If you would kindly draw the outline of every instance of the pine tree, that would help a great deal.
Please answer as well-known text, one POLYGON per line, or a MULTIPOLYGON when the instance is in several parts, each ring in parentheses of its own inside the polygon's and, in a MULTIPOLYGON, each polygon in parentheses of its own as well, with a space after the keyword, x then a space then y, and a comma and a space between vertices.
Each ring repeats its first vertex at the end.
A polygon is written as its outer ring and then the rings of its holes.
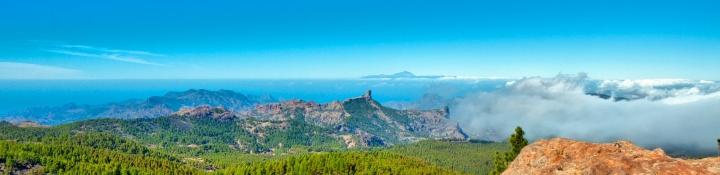
POLYGON ((494 158, 494 169, 488 174, 494 175, 501 174, 508 166, 517 156, 521 152, 522 148, 528 145, 528 140, 523 137, 525 133, 520 126, 515 128, 515 133, 511 135, 508 139, 512 149, 508 152, 503 153, 497 152, 494 158))
POLYGON ((522 148, 528 145, 528 140, 524 138, 524 134, 525 134, 521 127, 517 126, 519 127, 516 127, 515 132, 508 140, 512 147, 512 159, 514 159, 520 152, 522 148))
POLYGON ((14 163, 13 159, 8 157, 9 158, 6 158, 5 166, 6 172, 7 174, 11 174, 12 170, 13 172, 14 163))

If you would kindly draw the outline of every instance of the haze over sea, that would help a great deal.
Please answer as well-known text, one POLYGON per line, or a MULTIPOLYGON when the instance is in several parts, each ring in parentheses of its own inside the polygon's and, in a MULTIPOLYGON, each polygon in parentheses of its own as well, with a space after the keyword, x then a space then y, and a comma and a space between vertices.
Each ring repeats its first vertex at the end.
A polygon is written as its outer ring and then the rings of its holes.
POLYGON ((447 97, 454 97, 472 91, 489 91, 503 86, 507 80, 451 80, 429 79, 390 80, 372 79, 236 79, 174 80, 170 79, 158 80, 146 80, 0 80, 0 114, 26 109, 31 107, 56 106, 70 103, 83 104, 99 104, 123 101, 130 99, 142 99, 152 96, 159 96, 171 91, 184 91, 190 89, 231 90, 248 95, 269 95, 280 100, 287 99, 299 99, 323 103, 336 100, 341 100, 361 95, 365 90, 372 90, 374 98, 380 102, 401 101, 413 101, 419 98, 424 94, 431 93, 447 97))

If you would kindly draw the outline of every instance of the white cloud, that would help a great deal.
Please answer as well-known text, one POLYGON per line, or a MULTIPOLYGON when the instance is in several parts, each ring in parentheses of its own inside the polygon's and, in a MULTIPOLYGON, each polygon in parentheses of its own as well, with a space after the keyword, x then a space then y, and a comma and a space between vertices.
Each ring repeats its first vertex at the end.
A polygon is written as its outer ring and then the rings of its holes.
POLYGON ((26 63, 12 62, 0 62, 0 79, 59 79, 78 78, 82 75, 82 71, 71 69, 59 67, 26 63))
POLYGON ((154 56, 158 57, 162 56, 166 55, 146 51, 132 50, 111 49, 98 47, 94 47, 85 45, 61 45, 61 47, 72 49, 86 50, 91 51, 95 51, 108 53, 125 54, 135 55, 154 56))
POLYGON ((709 99, 720 99, 720 92, 714 92, 716 93, 705 94, 707 95, 693 94, 685 95, 683 96, 671 97, 660 100, 660 102, 667 104, 675 105, 691 103, 694 102, 709 99))
POLYGON ((658 100, 669 98, 692 96, 701 96, 706 95, 720 91, 720 85, 711 81, 701 80, 673 79, 642 79, 640 80, 606 80, 590 82, 586 86, 586 91, 593 93, 598 93, 633 100, 639 99, 658 100))
POLYGON ((606 88, 607 92, 616 93, 620 91, 642 94, 663 94, 657 98, 640 98, 628 101, 618 101, 608 100, 586 94, 588 89, 593 89, 598 82, 587 79, 584 73, 576 76, 560 75, 554 78, 545 78, 535 77, 518 80, 497 91, 470 94, 458 100, 451 112, 452 118, 459 121, 468 132, 489 139, 499 139, 507 137, 516 125, 525 128, 530 138, 541 138, 558 136, 591 141, 610 141, 618 139, 627 139, 647 147, 660 147, 676 151, 682 147, 682 151, 708 153, 713 152, 717 146, 715 141, 720 135, 720 107, 720 94, 702 92, 707 89, 685 81, 638 81, 633 83, 619 82, 612 88, 606 88))
POLYGON ((158 63, 152 62, 132 56, 126 56, 118 54, 106 53, 94 53, 78 51, 67 50, 63 50, 51 49, 52 50, 47 50, 47 51, 55 53, 68 55, 75 56, 89 57, 100 58, 117 61, 132 63, 148 65, 161 66, 166 66, 166 65, 158 63))

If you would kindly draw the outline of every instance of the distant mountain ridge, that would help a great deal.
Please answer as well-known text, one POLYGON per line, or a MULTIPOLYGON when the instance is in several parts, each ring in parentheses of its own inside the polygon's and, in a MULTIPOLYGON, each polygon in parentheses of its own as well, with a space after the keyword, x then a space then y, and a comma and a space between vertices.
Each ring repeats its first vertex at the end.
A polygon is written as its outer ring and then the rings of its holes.
POLYGON ((228 110, 238 111, 250 109, 256 105, 278 101, 269 96, 256 96, 246 95, 227 90, 219 90, 215 91, 200 89, 192 89, 181 92, 169 92, 162 96, 153 96, 143 100, 129 100, 122 102, 111 103, 99 105, 80 105, 72 103, 61 106, 32 108, 22 111, 12 113, 8 116, 0 119, 12 121, 33 121, 47 125, 52 125, 66 123, 74 121, 97 118, 118 118, 122 119, 143 118, 150 118, 169 115, 185 107, 192 108, 203 105, 216 106, 221 106, 228 110))

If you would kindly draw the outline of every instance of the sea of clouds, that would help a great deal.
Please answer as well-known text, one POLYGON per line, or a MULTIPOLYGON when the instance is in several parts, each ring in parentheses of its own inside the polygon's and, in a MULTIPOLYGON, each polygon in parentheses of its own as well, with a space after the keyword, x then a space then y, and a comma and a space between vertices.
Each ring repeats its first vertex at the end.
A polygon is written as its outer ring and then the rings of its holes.
POLYGON ((470 93, 454 102, 450 118, 456 119, 469 134, 482 139, 500 140, 510 135, 516 125, 523 127, 530 139, 539 139, 553 137, 562 137, 597 142, 606 142, 620 139, 628 140, 648 148, 662 147, 667 151, 679 154, 711 154, 716 152, 718 146, 716 141, 720 136, 720 86, 715 81, 672 79, 629 80, 590 80, 584 72, 576 75, 559 75, 553 78, 531 77, 509 82, 502 88, 495 91, 470 93), (605 94, 610 99, 601 98, 596 94, 605 94))

